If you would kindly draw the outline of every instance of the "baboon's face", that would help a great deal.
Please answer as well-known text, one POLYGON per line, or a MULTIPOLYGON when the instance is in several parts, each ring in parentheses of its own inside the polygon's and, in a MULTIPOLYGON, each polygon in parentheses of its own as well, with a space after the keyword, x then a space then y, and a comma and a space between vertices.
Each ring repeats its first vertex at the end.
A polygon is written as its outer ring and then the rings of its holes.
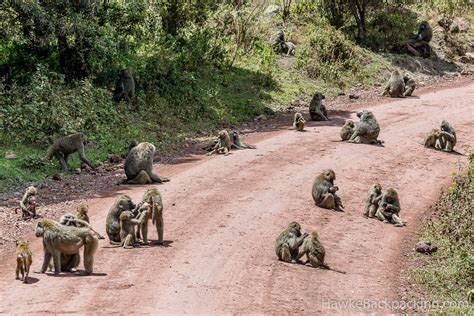
POLYGON ((35 229, 35 236, 38 237, 42 237, 44 234, 44 228, 41 222, 38 222, 35 229))
POLYGON ((316 95, 318 100, 321 100, 325 99, 325 95, 324 95, 321 93, 317 93, 316 95))
POLYGON ((374 190, 376 193, 380 193, 382 189, 380 184, 375 184, 374 186, 374 190))
POLYGON ((328 181, 332 183, 336 178, 335 173, 333 170, 329 169, 324 172, 324 178, 328 181))

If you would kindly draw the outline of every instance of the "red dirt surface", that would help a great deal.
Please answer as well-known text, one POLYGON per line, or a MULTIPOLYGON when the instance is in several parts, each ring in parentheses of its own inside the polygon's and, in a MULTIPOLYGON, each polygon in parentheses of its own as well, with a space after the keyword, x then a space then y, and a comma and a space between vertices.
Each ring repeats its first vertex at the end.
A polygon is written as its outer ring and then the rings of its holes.
MULTIPOLYGON (((0 266, 0 313, 175 313, 286 313, 323 314, 365 312, 391 312, 386 306, 374 306, 372 302, 397 299, 398 276, 404 260, 401 253, 404 237, 415 230, 424 211, 436 201, 441 190, 450 184, 450 172, 455 171, 460 160, 465 162, 464 149, 474 147, 474 85, 472 81, 460 86, 426 93, 417 97, 393 100, 379 105, 370 105, 381 126, 380 139, 385 140, 384 147, 341 143, 338 131, 346 118, 356 119, 354 109, 332 112, 332 122, 310 122, 305 133, 294 132, 289 126, 270 132, 257 134, 246 138, 246 142, 258 145, 256 150, 233 151, 229 156, 194 156, 172 165, 159 165, 157 173, 171 178, 171 182, 158 186, 163 196, 166 246, 149 246, 128 250, 109 245, 108 240, 101 240, 95 259, 94 275, 84 277, 65 273, 58 276, 31 273, 30 285, 14 280, 14 254, 5 258, 0 266), (334 272, 278 262, 274 252, 274 240, 290 221, 299 221, 305 231, 317 230, 326 249, 326 262, 335 268, 346 271, 345 275, 334 272), (375 182, 380 182, 384 189, 392 186, 398 190, 402 207, 400 216, 409 222, 403 229, 362 217, 367 190, 375 182), (315 207, 311 197, 311 185, 316 175, 326 168, 334 168, 346 212, 340 213, 315 207), (423 147, 423 138, 433 127, 438 127, 442 119, 446 119, 456 128, 458 141, 456 148, 461 154, 448 154, 423 147), (355 307, 356 300, 371 300, 370 307, 355 307), (335 309, 336 300, 353 306, 335 309)), ((107 210, 119 194, 126 193, 138 202, 147 186, 122 186, 120 191, 112 191, 87 201, 93 226, 104 235, 107 210)), ((32 270, 38 270, 42 263, 42 241, 31 232, 28 236, 34 254, 32 270)), ((157 239, 156 232, 152 228, 151 239, 157 239)))

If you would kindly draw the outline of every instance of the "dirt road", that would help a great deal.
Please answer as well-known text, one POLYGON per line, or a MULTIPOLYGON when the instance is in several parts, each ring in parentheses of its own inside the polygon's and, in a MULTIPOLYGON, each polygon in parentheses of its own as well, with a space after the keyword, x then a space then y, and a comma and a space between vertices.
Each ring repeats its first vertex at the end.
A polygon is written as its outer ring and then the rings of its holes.
MULTIPOLYGON (((417 98, 402 99, 371 107, 381 126, 380 138, 386 142, 384 147, 343 143, 339 141, 340 126, 347 117, 355 118, 355 111, 338 112, 330 122, 310 123, 305 134, 286 129, 255 135, 246 140, 257 145, 258 149, 237 151, 228 156, 196 157, 175 165, 159 166, 157 172, 173 180, 159 187, 164 199, 165 237, 168 246, 152 246, 127 250, 110 246, 107 240, 101 241, 95 260, 94 275, 85 277, 63 274, 59 276, 32 274, 32 284, 24 285, 14 279, 14 257, 0 265, 0 313, 50 312, 67 313, 221 313, 276 312, 321 313, 348 312, 348 309, 336 309, 335 304, 353 303, 357 300, 381 301, 395 299, 399 268, 404 265, 399 249, 412 245, 403 245, 404 236, 414 230, 419 223, 421 213, 436 201, 441 189, 449 185, 451 172, 456 170, 459 161, 466 161, 466 156, 444 153, 423 148, 422 142, 426 133, 445 119, 456 127, 458 139, 457 150, 462 153, 465 146, 474 147, 474 82, 460 87, 427 93, 417 98), (334 272, 278 262, 274 253, 274 239, 289 221, 299 221, 305 231, 317 230, 326 249, 328 264, 345 271, 346 275, 334 272), (367 190, 375 182, 380 182, 384 188, 392 186, 398 190, 402 205, 401 216, 408 221, 408 227, 400 228, 363 218, 362 214, 367 190), (314 207, 310 192, 313 178, 325 168, 332 168, 336 172, 340 195, 346 207, 346 212, 338 213, 314 207)), ((103 234, 107 211, 118 194, 127 193, 137 202, 146 187, 134 186, 88 201, 93 225, 103 234)), ((42 262, 41 240, 31 235, 34 257, 33 270, 39 269, 42 262)), ((372 306, 352 311, 389 311, 386 306, 372 306)), ((156 232, 152 230, 151 238, 156 239, 156 232)))

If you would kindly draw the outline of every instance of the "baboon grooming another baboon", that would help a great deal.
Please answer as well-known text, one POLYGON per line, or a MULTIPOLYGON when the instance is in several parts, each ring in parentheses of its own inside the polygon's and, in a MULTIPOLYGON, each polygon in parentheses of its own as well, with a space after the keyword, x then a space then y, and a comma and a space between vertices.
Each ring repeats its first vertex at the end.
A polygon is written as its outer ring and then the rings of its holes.
POLYGON ((61 217, 59 221, 59 224, 67 226, 81 227, 85 227, 90 229, 96 234, 99 239, 105 239, 105 238, 92 228, 92 226, 86 221, 81 219, 70 213, 66 213, 61 216, 61 217))
POLYGON ((136 237, 137 239, 141 239, 143 236, 143 243, 148 245, 148 223, 151 218, 152 224, 156 226, 157 233, 158 237, 157 244, 163 244, 164 240, 163 239, 164 228, 163 215, 163 204, 161 195, 157 188, 151 188, 146 190, 141 201, 134 210, 138 210, 138 215, 134 217, 139 217, 143 211, 148 211, 147 215, 144 220, 139 226, 137 230, 136 237))
POLYGON ((401 209, 398 195, 395 189, 389 187, 383 195, 380 205, 376 213, 377 218, 385 223, 392 223, 397 227, 401 227, 405 225, 402 220, 399 216, 400 209, 401 209))
POLYGON ((226 130, 221 130, 218 135, 218 140, 212 151, 208 153, 209 156, 215 153, 220 154, 228 155, 230 151, 232 144, 229 134, 226 130))
POLYGON ((345 274, 346 272, 334 269, 329 267, 325 262, 325 249, 319 240, 318 235, 316 231, 312 231, 304 240, 298 254, 298 260, 302 258, 305 254, 307 258, 306 265, 310 264, 313 268, 321 268, 335 271, 340 273, 345 274))
POLYGON ((53 258, 54 270, 54 274, 59 274, 61 271, 61 253, 68 255, 69 254, 73 255, 79 253, 80 248, 84 246, 84 264, 85 274, 91 274, 93 271, 93 257, 98 245, 98 240, 93 231, 85 227, 78 227, 64 226, 53 220, 47 219, 41 219, 36 225, 35 233, 36 237, 43 237, 44 255, 44 261, 40 273, 44 273, 49 265, 51 258, 53 258))
POLYGON ((132 248, 136 245, 135 232, 135 226, 143 224, 148 213, 148 210, 143 210, 140 215, 139 219, 134 219, 131 211, 125 211, 120 214, 120 240, 121 240, 120 244, 123 248, 128 249, 132 248))
POLYGON ((120 222, 119 218, 121 213, 125 211, 130 211, 134 210, 135 206, 131 199, 128 195, 120 195, 114 203, 110 209, 107 216, 106 221, 106 232, 108 236, 109 240, 111 244, 120 244, 121 241, 120 236, 120 222))
POLYGON ((21 271, 21 279, 24 283, 28 283, 27 281, 30 269, 32 262, 32 253, 29 247, 29 241, 22 239, 17 239, 16 242, 16 279, 20 279, 19 274, 21 271))
POLYGON ((443 120, 441 124, 441 130, 437 129, 433 129, 430 133, 425 140, 425 147, 430 148, 434 148, 438 150, 442 150, 448 152, 452 152, 456 143, 456 131, 448 122, 443 120))
POLYGON ((349 119, 350 120, 346 120, 345 123, 342 128, 340 134, 342 141, 346 141, 349 140, 353 133, 354 133, 355 127, 356 124, 351 120, 349 119))
POLYGON ((272 48, 275 53, 283 53, 287 55, 287 56, 292 55, 294 55, 296 46, 294 43, 285 41, 285 36, 283 31, 279 30, 277 33, 272 36, 271 35, 270 41, 269 41, 272 48))
POLYGON ((127 178, 122 182, 130 184, 143 184, 160 183, 170 181, 169 178, 161 177, 153 173, 153 158, 155 150, 155 146, 152 144, 147 142, 143 142, 131 148, 129 151, 125 161, 124 166, 125 173, 127 178))
POLYGON ((80 160, 86 164, 91 168, 95 170, 95 166, 91 162, 85 155, 84 147, 88 142, 88 137, 83 133, 81 132, 58 138, 52 143, 48 149, 47 155, 45 159, 51 160, 53 156, 57 158, 64 172, 68 172, 68 167, 67 163, 69 155, 77 151, 79 155, 80 160))
POLYGON ((412 96, 412 94, 416 87, 416 83, 415 80, 410 78, 406 75, 403 77, 404 81, 404 96, 412 96))
POLYGON ((376 183, 377 184, 372 185, 368 193, 364 214, 365 217, 371 218, 375 217, 375 214, 379 207, 382 197, 382 188, 380 184, 376 183))
POLYGON ((296 131, 303 131, 305 126, 305 122, 306 122, 302 114, 298 112, 294 114, 294 118, 293 127, 296 131))
POLYGON ((316 205, 323 208, 329 209, 333 209, 337 211, 344 211, 341 199, 335 192, 338 191, 338 187, 334 185, 334 181, 336 178, 335 172, 331 169, 327 169, 317 176, 313 183, 312 192, 312 196, 316 205))
POLYGON ((311 120, 316 121, 329 121, 326 108, 322 102, 325 98, 325 97, 322 93, 318 92, 316 92, 313 96, 311 101, 310 103, 309 110, 311 118, 311 120))
POLYGON ((398 70, 394 70, 392 73, 390 78, 382 94, 382 96, 398 97, 400 98, 404 97, 405 87, 404 77, 402 76, 398 70))
POLYGON ((353 133, 348 142, 352 143, 375 144, 382 144, 382 141, 378 140, 377 139, 380 131, 380 127, 374 115, 371 111, 365 110, 356 114, 361 119, 356 125, 353 133))
POLYGON ((135 95, 135 82, 133 77, 127 69, 123 69, 120 73, 118 78, 115 84, 115 89, 113 94, 113 98, 116 102, 120 102, 123 98, 128 102, 132 102, 135 95))
POLYGON ((28 187, 23 196, 20 202, 20 206, 22 213, 22 219, 36 218, 37 217, 36 210, 36 201, 37 189, 33 186, 29 186, 31 187, 28 187))
POLYGON ((299 223, 295 222, 291 222, 288 226, 284 231, 280 233, 276 240, 275 247, 276 254, 279 260, 286 262, 296 263, 298 259, 299 248, 307 234, 308 233, 301 234, 301 227, 299 223))

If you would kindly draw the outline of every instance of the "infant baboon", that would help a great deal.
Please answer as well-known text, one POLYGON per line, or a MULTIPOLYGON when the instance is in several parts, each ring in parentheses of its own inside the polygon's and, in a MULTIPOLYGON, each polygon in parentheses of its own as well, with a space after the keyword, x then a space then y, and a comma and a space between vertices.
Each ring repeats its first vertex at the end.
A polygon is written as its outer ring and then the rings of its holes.
POLYGON ((322 93, 318 92, 316 92, 313 96, 311 101, 310 103, 309 110, 311 118, 311 120, 316 121, 329 121, 326 108, 322 102, 325 98, 325 97, 322 93))
POLYGON ((232 145, 232 142, 230 138, 229 133, 225 130, 221 130, 218 135, 218 141, 211 152, 208 153, 209 156, 215 153, 220 154, 228 155, 232 145))
POLYGON ((399 198, 397 193, 395 189, 389 187, 383 195, 380 205, 376 213, 377 218, 385 223, 393 223, 396 227, 400 227, 405 226, 404 222, 402 220, 399 216, 400 208, 399 198))
POLYGON ((344 207, 340 198, 335 192, 338 191, 338 187, 334 185, 334 181, 336 178, 335 172, 331 169, 328 169, 323 171, 320 175, 318 175, 314 181, 312 189, 312 196, 314 201, 317 206, 328 209, 333 209, 337 211, 344 211, 343 209, 344 207))
POLYGON ((22 213, 22 218, 23 220, 37 217, 36 210, 36 201, 37 189, 33 186, 29 186, 31 187, 28 187, 23 196, 20 202, 20 206, 22 213))
POLYGON ((142 199, 142 202, 134 209, 138 211, 138 215, 133 216, 138 218, 143 211, 148 211, 147 215, 144 220, 139 226, 137 230, 136 237, 137 239, 141 239, 143 236, 143 243, 148 245, 148 223, 151 218, 152 224, 156 226, 157 232, 158 237, 157 244, 163 244, 164 223, 163 218, 163 204, 162 200, 161 195, 157 188, 151 188, 146 190, 142 199))
POLYGON ((380 127, 374 115, 371 111, 365 110, 356 114, 360 118, 360 122, 356 124, 354 131, 348 142, 352 143, 375 144, 379 144, 379 145, 383 143, 383 141, 377 139, 380 131, 380 127))
POLYGON ((88 206, 85 204, 80 204, 77 209, 76 212, 76 218, 84 221, 90 224, 90 220, 88 214, 88 206))
POLYGON ((345 121, 345 123, 342 128, 340 134, 342 141, 346 141, 350 139, 350 138, 354 132, 356 124, 351 120, 349 119, 345 121))
POLYGON ((412 96, 412 94, 416 87, 416 83, 415 80, 410 78, 406 75, 403 77, 404 83, 404 96, 412 96))
POLYGON ((364 216, 370 218, 374 218, 375 214, 379 207, 382 197, 382 188, 380 184, 376 183, 377 184, 372 185, 368 193, 364 214, 364 216))
POLYGON ((84 133, 80 132, 56 139, 51 145, 48 149, 47 155, 45 159, 51 160, 53 156, 57 158, 64 172, 68 172, 68 167, 67 163, 69 155, 77 151, 79 155, 80 160, 86 164, 95 171, 95 167, 91 162, 85 155, 84 147, 88 142, 88 138, 84 133))
POLYGON ((298 260, 306 254, 307 260, 305 263, 306 265, 310 265, 315 268, 321 268, 326 269, 345 274, 346 272, 331 268, 325 264, 325 249, 319 240, 317 232, 313 231, 305 238, 303 242, 298 256, 298 260))
POLYGON ((127 178, 123 180, 123 183, 132 184, 143 184, 160 183, 170 181, 169 178, 161 177, 153 173, 153 159, 155 151, 155 146, 152 144, 147 142, 143 142, 131 148, 128 153, 127 157, 125 161, 124 166, 125 173, 127 178))
POLYGON ((123 69, 120 73, 118 78, 115 84, 115 90, 113 94, 113 98, 116 102, 120 102, 123 98, 128 102, 132 102, 135 95, 135 82, 133 77, 127 69, 123 69))
POLYGON ((125 211, 121 213, 119 218, 120 220, 120 238, 121 242, 120 243, 123 248, 127 249, 131 249, 136 245, 135 232, 135 225, 141 225, 144 221, 148 214, 148 210, 143 210, 140 215, 139 219, 134 219, 131 211, 125 211))
POLYGON ((36 224, 35 233, 36 237, 43 237, 44 255, 44 260, 40 273, 44 273, 49 265, 51 258, 53 258, 54 270, 54 274, 60 274, 62 266, 61 262, 62 258, 61 254, 70 255, 75 255, 79 253, 80 248, 84 246, 84 268, 86 272, 82 273, 87 275, 93 273, 93 257, 98 245, 98 240, 93 231, 86 227, 80 227, 64 226, 53 220, 47 219, 42 219, 36 224))
POLYGON ((275 247, 276 254, 279 260, 286 262, 296 263, 298 259, 299 250, 298 250, 304 239, 307 235, 307 233, 301 234, 301 228, 300 224, 296 222, 291 222, 288 226, 284 231, 280 233, 276 240, 275 247))
POLYGON ((19 274, 21 271, 21 279, 24 283, 28 283, 27 279, 29 274, 31 263, 32 265, 32 253, 29 247, 29 241, 22 239, 18 239, 16 242, 16 279, 20 279, 19 274))
POLYGON ((400 98, 404 97, 405 84, 403 76, 402 76, 398 70, 394 70, 392 73, 390 78, 382 94, 382 96, 398 97, 400 98))
POLYGON ((109 240, 111 244, 121 244, 120 233, 120 223, 119 218, 121 213, 125 211, 131 211, 135 209, 135 205, 132 201, 128 195, 120 195, 114 203, 108 213, 106 220, 106 232, 108 236, 109 240))
POLYGON ((294 118, 293 127, 296 131, 303 131, 305 126, 305 122, 306 122, 302 114, 298 112, 294 114, 294 118))
POLYGON ((231 148, 240 149, 256 149, 256 147, 252 145, 247 144, 241 141, 241 137, 238 131, 234 130, 232 130, 229 134, 230 139, 231 143, 231 148))

